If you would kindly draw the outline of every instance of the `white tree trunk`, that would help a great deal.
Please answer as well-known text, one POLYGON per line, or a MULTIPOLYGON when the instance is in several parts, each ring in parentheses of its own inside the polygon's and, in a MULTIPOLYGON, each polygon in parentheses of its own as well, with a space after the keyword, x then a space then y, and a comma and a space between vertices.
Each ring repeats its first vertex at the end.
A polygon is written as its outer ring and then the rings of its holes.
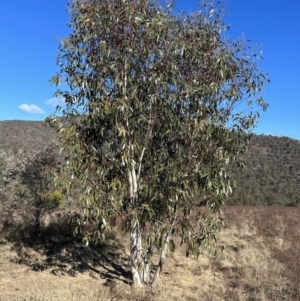
POLYGON ((144 262, 143 271, 143 282, 147 285, 151 284, 150 283, 150 267, 148 262, 144 262))
POLYGON ((172 238, 173 229, 174 229, 176 222, 177 216, 176 218, 176 214, 173 219, 173 220, 172 224, 170 228, 167 236, 165 242, 163 249, 161 251, 159 262, 155 272, 151 286, 154 287, 157 285, 158 281, 163 265, 165 261, 166 256, 166 252, 169 244, 172 238))
MULTIPOLYGON (((141 240, 140 229, 137 227, 133 227, 131 228, 130 241, 130 256, 131 268, 133 284, 137 286, 142 286, 143 284, 142 279, 140 273, 141 264, 142 260, 141 255, 141 240)), ((133 226, 133 222, 132 220, 132 224, 133 226)))
MULTIPOLYGON (((140 226, 138 220, 135 220, 134 216, 132 216, 131 220, 130 243, 130 257, 132 276, 133 284, 137 286, 142 286, 144 279, 143 273, 144 267, 144 262, 142 256, 142 243, 140 226)), ((133 161, 130 170, 128 170, 128 174, 130 194, 130 199, 132 204, 133 210, 136 208, 138 200, 137 189, 137 180, 135 168, 133 161)))

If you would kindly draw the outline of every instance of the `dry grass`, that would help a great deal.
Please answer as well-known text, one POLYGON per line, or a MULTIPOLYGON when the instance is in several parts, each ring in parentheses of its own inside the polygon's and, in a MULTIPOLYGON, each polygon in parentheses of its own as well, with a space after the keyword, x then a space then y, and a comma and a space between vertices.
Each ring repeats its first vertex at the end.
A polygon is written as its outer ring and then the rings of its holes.
POLYGON ((134 300, 138 301, 187 300, 215 301, 222 300, 234 301, 259 300, 300 300, 300 265, 298 261, 300 257, 300 208, 282 207, 236 207, 224 207, 227 226, 220 235, 219 243, 224 245, 224 251, 214 256, 206 252, 198 258, 185 258, 184 251, 179 249, 173 254, 169 254, 157 289, 134 289, 130 284, 128 261, 128 252, 117 237, 111 236, 110 243, 93 248, 85 248, 78 242, 72 242, 71 237, 66 240, 66 232, 60 238, 55 229, 43 233, 43 239, 33 240, 28 236, 17 242, 0 239, 0 301, 66 301, 134 300), (58 236, 54 240, 52 235, 58 236))

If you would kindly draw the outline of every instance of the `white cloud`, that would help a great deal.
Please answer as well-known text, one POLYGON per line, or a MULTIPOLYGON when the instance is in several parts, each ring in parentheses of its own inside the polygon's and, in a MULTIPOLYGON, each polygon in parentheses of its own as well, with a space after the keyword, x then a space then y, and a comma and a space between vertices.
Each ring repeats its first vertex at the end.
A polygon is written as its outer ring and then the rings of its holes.
POLYGON ((56 108, 57 105, 62 106, 65 104, 64 99, 57 97, 53 97, 49 99, 46 102, 46 104, 53 106, 55 106, 56 108))
POLYGON ((23 104, 19 106, 19 109, 24 112, 27 113, 31 114, 44 113, 44 111, 40 108, 37 106, 33 104, 29 105, 27 104, 23 104))

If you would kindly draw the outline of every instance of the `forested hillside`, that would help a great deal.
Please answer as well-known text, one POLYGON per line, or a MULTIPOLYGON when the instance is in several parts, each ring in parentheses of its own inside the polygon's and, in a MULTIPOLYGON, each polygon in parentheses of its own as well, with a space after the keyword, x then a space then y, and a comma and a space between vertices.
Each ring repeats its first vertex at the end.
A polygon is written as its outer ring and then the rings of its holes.
MULTIPOLYGON (((228 201, 229 204, 256 205, 271 205, 275 204, 288 205, 296 205, 300 204, 300 141, 285 137, 279 137, 264 135, 259 135, 252 138, 247 151, 243 156, 247 166, 237 171, 235 178, 237 185, 233 194, 228 201)), ((8 161, 11 166, 13 161, 21 160, 34 156, 37 152, 42 152, 52 145, 58 142, 57 137, 50 128, 45 126, 43 122, 35 121, 0 121, 0 164, 1 174, 8 161)), ((0 186, 9 185, 1 177, 0 186)))
POLYGON ((16 155, 21 150, 28 152, 33 152, 41 150, 47 147, 53 141, 57 139, 57 138, 51 128, 45 126, 43 122, 37 121, 29 121, 14 120, 10 121, 0 121, 0 149, 1 149, 7 152, 11 152, 16 155))
POLYGON ((300 141, 284 137, 279 137, 264 135, 253 136, 247 152, 243 157, 247 164, 247 168, 238 171, 236 175, 237 187, 234 194, 231 198, 230 202, 235 204, 260 205, 271 205, 275 204, 286 205, 295 205, 300 204, 300 141))
POLYGON ((6 209, 12 208, 16 209, 27 208, 25 209, 33 208, 37 209, 37 217, 39 217, 43 210, 59 206, 62 201, 62 195, 53 185, 53 176, 50 171, 55 171, 58 167, 59 153, 58 140, 53 131, 42 122, 34 121, 24 121, 17 120, 13 121, 0 121, 0 209, 2 206, 6 209))

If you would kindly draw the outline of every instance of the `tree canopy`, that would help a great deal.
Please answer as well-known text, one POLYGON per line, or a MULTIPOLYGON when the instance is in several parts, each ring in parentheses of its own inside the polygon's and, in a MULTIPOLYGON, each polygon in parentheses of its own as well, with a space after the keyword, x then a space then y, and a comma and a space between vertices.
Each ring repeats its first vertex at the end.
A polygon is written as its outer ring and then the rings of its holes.
POLYGON ((116 224, 121 229, 130 232, 130 254, 133 282, 138 285, 144 284, 155 285, 164 262, 167 247, 174 247, 173 234, 181 234, 181 243, 186 245, 187 255, 192 252, 199 255, 201 246, 206 246, 210 240, 215 238, 218 223, 213 214, 217 212, 233 187, 228 166, 234 162, 239 163, 239 157, 259 116, 259 109, 265 110, 267 105, 259 95, 268 77, 258 69, 256 59, 258 55, 244 40, 232 41, 225 36, 227 27, 223 22, 223 9, 212 5, 204 4, 200 11, 189 14, 175 14, 172 3, 164 6, 157 1, 141 0, 72 0, 69 7, 71 34, 62 41, 57 63, 61 70, 50 80, 57 85, 63 83, 69 85, 67 90, 58 89, 55 95, 64 99, 66 107, 57 109, 59 114, 50 116, 48 120, 59 133, 62 150, 66 156, 65 177, 58 177, 57 181, 63 184, 67 193, 75 187, 84 209, 78 230, 83 232, 85 241, 105 239, 105 231, 116 224), (155 250, 159 252, 160 258, 152 279, 150 275, 151 258, 155 250), (194 210, 200 202, 206 203, 206 210, 194 210), (80 225, 93 224, 94 228, 85 231, 80 225))

